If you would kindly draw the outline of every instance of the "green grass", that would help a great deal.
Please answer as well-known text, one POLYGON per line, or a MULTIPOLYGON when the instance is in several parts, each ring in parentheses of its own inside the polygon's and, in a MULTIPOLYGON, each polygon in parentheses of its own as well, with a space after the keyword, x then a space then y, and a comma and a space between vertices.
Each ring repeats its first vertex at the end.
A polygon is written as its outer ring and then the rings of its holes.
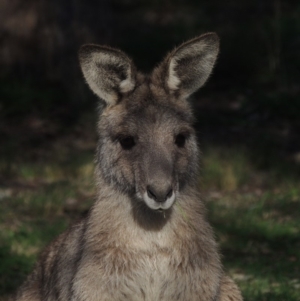
POLYGON ((230 273, 238 282, 246 300, 299 300, 300 292, 300 267, 299 263, 300 257, 300 193, 298 189, 298 197, 293 196, 287 189, 277 193, 264 192, 260 197, 249 194, 245 195, 237 193, 227 195, 217 200, 213 200, 208 203, 211 220, 215 227, 224 257, 223 260, 230 273))
POLYGON ((223 148, 220 149, 216 148, 209 147, 203 150, 202 160, 201 181, 205 189, 215 189, 225 191, 233 191, 240 187, 244 184, 248 182, 252 171, 247 160, 246 153, 242 150, 231 150, 223 148))
POLYGON ((207 192, 206 197, 210 220, 215 229, 223 257, 224 264, 229 273, 238 283, 243 293, 245 300, 299 300, 300 296, 300 195, 299 178, 284 173, 278 174, 278 169, 275 163, 273 170, 264 171, 255 169, 245 151, 235 149, 231 151, 220 148, 209 148, 204 151, 203 158, 203 171, 202 183, 203 189, 207 192))
MULTIPOLYGON (((215 230, 219 242, 225 268, 238 283, 246 300, 279 300, 299 300, 300 296, 300 179, 294 174, 280 172, 274 163, 274 169, 261 170, 253 164, 251 157, 245 148, 237 148, 227 149, 223 147, 203 146, 200 186, 207 204, 210 220, 215 230)), ((8 295, 18 287, 32 268, 40 251, 56 236, 75 220, 81 217, 91 205, 94 197, 93 170, 93 162, 95 143, 78 143, 73 144, 64 138, 55 142, 50 149, 41 147, 38 159, 32 159, 29 148, 24 151, 24 160, 10 161, 9 176, 0 189, 0 301, 7 300, 8 295)), ((8 168, 4 155, 0 162, 0 168, 3 173, 8 168)))
MULTIPOLYGON (((13 292, 20 285, 32 268, 41 250, 70 224, 84 214, 91 205, 94 198, 93 168, 94 144, 90 148, 75 147, 65 138, 58 141, 48 149, 47 147, 40 149, 40 155, 36 160, 32 159, 7 162, 7 158, 2 157, 0 161, 0 174, 6 176, 3 178, 5 186, 0 186, 0 202, 1 206, 0 215, 0 300, 7 300, 9 294, 13 292), (52 156, 48 157, 48 152, 52 153, 52 156), (9 171, 7 174, 7 165, 9 165, 9 171)), ((25 148, 24 157, 31 157, 31 149, 25 148)))

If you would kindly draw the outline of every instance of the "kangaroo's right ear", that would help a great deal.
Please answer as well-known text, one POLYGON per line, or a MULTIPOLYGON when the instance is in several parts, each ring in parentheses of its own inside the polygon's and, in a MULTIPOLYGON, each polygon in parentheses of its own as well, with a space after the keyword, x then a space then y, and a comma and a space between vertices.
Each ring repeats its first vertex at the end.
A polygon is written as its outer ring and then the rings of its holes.
POLYGON ((79 58, 82 71, 85 78, 92 91, 108 104, 111 105, 116 104, 121 95, 129 92, 133 90, 135 86, 135 79, 136 73, 135 68, 131 60, 127 55, 120 51, 109 47, 94 45, 85 45, 80 48, 79 54, 79 58))
POLYGON ((176 48, 169 54, 158 68, 154 72, 155 76, 161 79, 165 88, 171 93, 175 93, 182 98, 186 98, 200 88, 206 81, 211 73, 217 57, 219 49, 219 37, 214 33, 208 33, 188 41, 176 48))

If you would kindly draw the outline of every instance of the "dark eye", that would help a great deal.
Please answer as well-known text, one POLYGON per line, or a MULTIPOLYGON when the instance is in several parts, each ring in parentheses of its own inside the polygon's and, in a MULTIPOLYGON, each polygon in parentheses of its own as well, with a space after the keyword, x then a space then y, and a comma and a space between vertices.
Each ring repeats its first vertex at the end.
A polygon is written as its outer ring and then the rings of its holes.
POLYGON ((126 137, 119 138, 119 141, 121 145, 124 150, 128 150, 132 149, 135 145, 135 142, 134 137, 130 136, 126 136, 126 137))
POLYGON ((185 146, 186 138, 186 136, 185 135, 181 133, 182 134, 178 134, 175 138, 175 144, 179 147, 181 148, 185 146))

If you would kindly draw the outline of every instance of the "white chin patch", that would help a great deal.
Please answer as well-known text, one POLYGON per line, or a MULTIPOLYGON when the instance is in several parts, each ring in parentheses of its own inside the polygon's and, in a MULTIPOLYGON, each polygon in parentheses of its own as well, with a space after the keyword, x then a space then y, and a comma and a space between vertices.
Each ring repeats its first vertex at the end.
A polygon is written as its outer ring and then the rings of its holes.
POLYGON ((150 209, 155 210, 166 210, 170 208, 174 204, 175 200, 175 195, 174 190, 172 194, 165 202, 157 202, 149 197, 146 191, 143 195, 143 199, 146 204, 150 209))

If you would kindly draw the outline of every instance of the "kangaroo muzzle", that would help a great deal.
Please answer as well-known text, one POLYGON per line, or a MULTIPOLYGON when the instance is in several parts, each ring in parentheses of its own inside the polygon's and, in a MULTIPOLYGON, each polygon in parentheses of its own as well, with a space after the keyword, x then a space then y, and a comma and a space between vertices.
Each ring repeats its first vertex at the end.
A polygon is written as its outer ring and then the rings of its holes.
POLYGON ((146 204, 150 209, 157 210, 166 210, 170 208, 171 208, 175 201, 175 193, 172 189, 171 191, 163 200, 161 199, 155 199, 151 194, 150 196, 147 189, 147 192, 144 193, 143 198, 146 204))
POLYGON ((146 162, 152 162, 147 167, 147 174, 145 186, 143 195, 143 199, 146 204, 150 209, 157 210, 167 210, 174 204, 176 195, 176 186, 177 186, 174 182, 173 165, 170 159, 160 153, 160 156, 152 156, 152 158, 146 162))

